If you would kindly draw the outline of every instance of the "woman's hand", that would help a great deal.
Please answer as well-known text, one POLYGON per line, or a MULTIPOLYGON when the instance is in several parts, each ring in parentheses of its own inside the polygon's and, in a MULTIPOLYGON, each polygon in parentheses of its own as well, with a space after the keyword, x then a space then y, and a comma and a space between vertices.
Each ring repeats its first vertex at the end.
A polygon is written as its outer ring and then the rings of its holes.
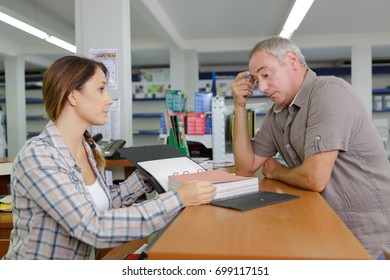
POLYGON ((203 181, 195 180, 184 184, 180 186, 177 190, 185 206, 191 206, 205 204, 209 203, 214 197, 216 193, 216 187, 212 183, 208 181, 203 181))

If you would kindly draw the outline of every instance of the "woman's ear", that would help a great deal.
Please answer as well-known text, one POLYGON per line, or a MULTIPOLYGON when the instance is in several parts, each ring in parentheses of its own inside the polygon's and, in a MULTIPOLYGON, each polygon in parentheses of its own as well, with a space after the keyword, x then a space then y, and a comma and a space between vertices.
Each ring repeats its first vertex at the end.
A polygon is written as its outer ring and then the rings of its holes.
POLYGON ((75 107, 77 103, 77 99, 76 92, 74 89, 71 93, 69 93, 68 97, 67 97, 70 104, 74 107, 75 107))

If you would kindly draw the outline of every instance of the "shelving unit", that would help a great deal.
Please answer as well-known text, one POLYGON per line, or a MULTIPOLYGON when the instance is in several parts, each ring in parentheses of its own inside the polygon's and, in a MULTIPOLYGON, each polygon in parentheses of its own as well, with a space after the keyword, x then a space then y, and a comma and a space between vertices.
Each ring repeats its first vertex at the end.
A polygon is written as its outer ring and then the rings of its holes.
MULTIPOLYGON (((151 93, 147 95, 148 87, 159 87, 165 89, 170 89, 169 83, 165 80, 153 81, 141 81, 139 77, 133 77, 133 145, 142 145, 161 144, 164 140, 161 134, 160 123, 161 114, 165 111, 165 96, 151 93), (143 94, 139 91, 143 88, 143 94), (141 94, 136 95, 136 91, 141 94)), ((26 77, 26 108, 27 138, 34 136, 41 132, 48 120, 45 114, 41 92, 41 86, 42 76, 26 77)), ((390 124, 390 93, 389 82, 390 66, 373 66, 373 120, 382 119, 387 119, 390 124), (382 98, 382 109, 375 105, 375 100, 382 98)), ((217 93, 224 96, 224 103, 226 108, 225 115, 232 111, 233 101, 230 90, 230 85, 234 78, 237 72, 216 72, 216 87, 217 93)), ((256 127, 259 128, 265 115, 267 110, 271 105, 271 101, 264 96, 257 93, 249 100, 249 106, 256 108, 256 127)), ((335 75, 348 80, 351 74, 349 66, 339 68, 324 68, 314 69, 318 75, 335 75)), ((197 142, 209 149, 218 146, 213 141, 217 138, 212 135, 187 135, 187 141, 197 142)), ((212 73, 199 73, 199 91, 211 91, 212 87, 212 73)), ((0 104, 5 110, 4 85, 4 79, 0 79, 0 104)), ((222 127, 222 122, 217 125, 213 121, 213 132, 218 131, 219 127, 222 127)), ((380 133, 385 134, 385 129, 383 126, 380 133)), ((220 158, 220 154, 215 155, 220 158)))
MULTIPOLYGON (((26 81, 25 85, 26 91, 26 123, 27 133, 26 138, 28 139, 39 134, 44 128, 48 120, 48 119, 45 113, 44 104, 41 91, 42 81, 43 76, 39 75, 35 75, 33 76, 26 76, 26 81)), ((3 79, 0 83, 0 104, 4 110, 7 110, 5 103, 5 83, 3 79)))
MULTIPOLYGON (((155 138, 156 135, 160 129, 160 116, 165 110, 165 97, 152 98, 150 93, 146 99, 147 94, 145 92, 149 85, 158 84, 165 84, 166 88, 170 88, 167 82, 157 81, 140 82, 141 78, 137 76, 133 76, 133 96, 136 97, 136 90, 143 89, 142 95, 137 95, 138 98, 133 98, 133 145, 137 146, 147 144, 160 144, 161 140, 161 137, 155 138)), ((230 85, 234 78, 237 72, 215 72, 216 80, 216 89, 217 95, 225 97, 226 103, 229 107, 232 103, 232 95, 230 91, 230 85)), ((199 92, 211 92, 213 82, 212 78, 213 72, 199 73, 199 92)), ((265 96, 255 92, 254 97, 250 99, 251 105, 258 104, 269 103, 265 96)), ((199 139, 204 139, 195 135, 188 135, 188 141, 198 142, 202 144, 207 148, 212 148, 211 139, 200 142, 199 139)), ((260 110, 257 114, 257 123, 261 123, 263 117, 265 116, 266 110, 260 110)))
POLYGON ((374 89, 373 92, 373 112, 390 112, 390 88, 383 88, 379 89, 374 89))
POLYGON ((40 133, 44 128, 48 121, 48 117, 46 115, 44 107, 44 102, 42 96, 41 87, 26 87, 26 125, 27 139, 35 136, 40 134, 40 133))
MULTIPOLYGON (((212 104, 212 130, 213 134, 195 135, 186 135, 186 142, 197 142, 203 145, 207 148, 212 150, 213 160, 224 160, 225 158, 225 122, 226 114, 225 97, 213 97, 212 104)), ((167 135, 163 134, 160 134, 160 138, 166 143, 167 141, 167 135)))
POLYGON ((165 98, 144 98, 140 99, 133 99, 133 145, 135 146, 146 145, 161 144, 161 140, 159 136, 161 132, 160 127, 160 118, 164 111, 165 105, 165 98))

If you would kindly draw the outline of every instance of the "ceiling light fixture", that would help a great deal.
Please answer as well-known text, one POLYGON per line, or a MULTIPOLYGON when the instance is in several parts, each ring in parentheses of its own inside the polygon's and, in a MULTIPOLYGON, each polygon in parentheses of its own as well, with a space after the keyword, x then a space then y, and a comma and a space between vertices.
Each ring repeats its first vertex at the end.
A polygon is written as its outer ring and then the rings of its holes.
POLYGON ((2 12, 0 12, 0 21, 2 21, 21 30, 46 41, 58 46, 71 52, 76 53, 76 46, 73 45, 53 36, 51 36, 45 32, 26 23, 8 15, 2 12))
POLYGON ((0 12, 0 20, 6 23, 19 29, 37 37, 41 39, 44 39, 48 37, 49 35, 46 33, 34 27, 19 20, 4 13, 0 12))
POLYGON ((73 45, 69 43, 54 36, 48 36, 45 40, 53 44, 63 48, 71 52, 76 53, 76 46, 73 45))
POLYGON ((291 38, 294 32, 299 26, 305 16, 310 8, 314 1, 315 0, 296 0, 284 25, 281 32, 280 32, 279 36, 287 38, 291 38))

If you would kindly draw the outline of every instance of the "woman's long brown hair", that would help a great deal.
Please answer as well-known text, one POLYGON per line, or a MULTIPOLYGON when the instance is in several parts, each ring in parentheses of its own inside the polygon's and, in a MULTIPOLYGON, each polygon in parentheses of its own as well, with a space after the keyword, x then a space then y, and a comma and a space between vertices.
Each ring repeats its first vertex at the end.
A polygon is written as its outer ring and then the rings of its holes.
MULTIPOLYGON (((107 77, 108 72, 106 66, 102 63, 87 58, 76 56, 64 56, 53 63, 46 72, 43 79, 42 93, 46 112, 49 118, 54 122, 57 120, 65 104, 69 94, 75 89, 81 91, 83 88, 85 83, 95 74, 97 69, 101 69, 107 77)), ((95 143, 88 130, 83 133, 85 138, 91 147, 96 161, 100 170, 104 170, 105 166, 105 158, 96 147, 95 143)))

